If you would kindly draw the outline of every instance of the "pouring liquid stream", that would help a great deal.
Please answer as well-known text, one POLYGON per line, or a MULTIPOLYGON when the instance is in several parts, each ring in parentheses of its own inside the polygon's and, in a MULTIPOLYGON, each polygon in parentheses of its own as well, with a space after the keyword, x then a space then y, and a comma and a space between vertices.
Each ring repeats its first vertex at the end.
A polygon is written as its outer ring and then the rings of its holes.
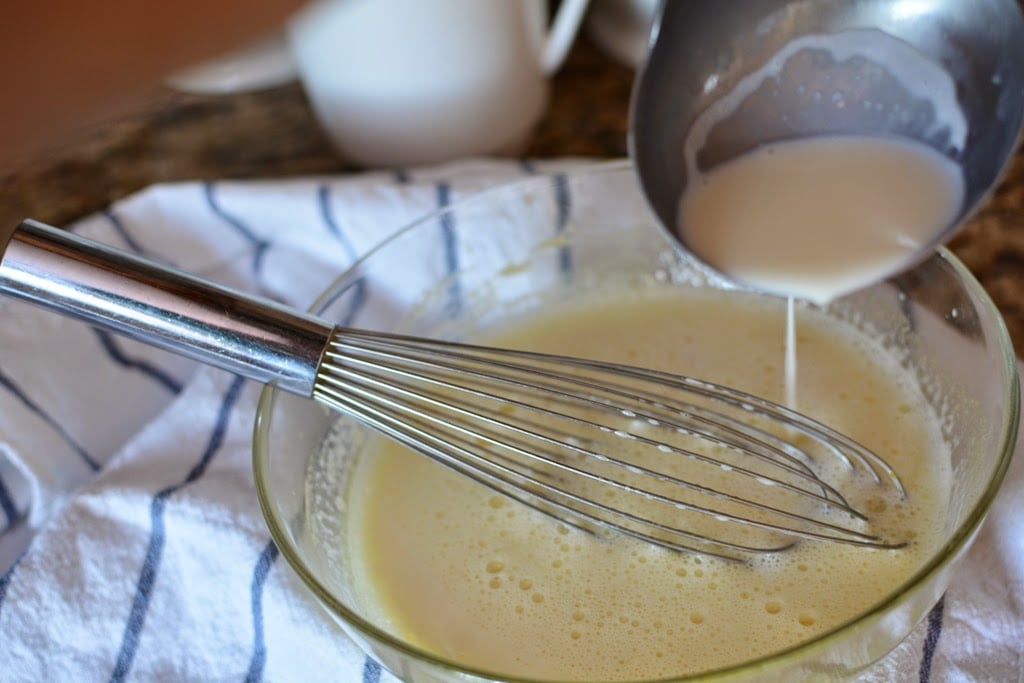
POLYGON ((785 363, 786 403, 795 410, 796 338, 795 326, 796 300, 807 300, 821 306, 905 268, 936 243, 959 213, 965 191, 960 165, 927 146, 898 139, 851 136, 830 136, 809 138, 768 145, 719 166, 692 182, 680 202, 679 223, 682 240, 699 258, 728 277, 750 286, 788 297, 785 363))
POLYGON ((786 328, 784 368, 785 394, 785 405, 794 411, 798 411, 797 396, 796 330, 795 313, 795 299, 791 295, 787 298, 786 315, 786 328))

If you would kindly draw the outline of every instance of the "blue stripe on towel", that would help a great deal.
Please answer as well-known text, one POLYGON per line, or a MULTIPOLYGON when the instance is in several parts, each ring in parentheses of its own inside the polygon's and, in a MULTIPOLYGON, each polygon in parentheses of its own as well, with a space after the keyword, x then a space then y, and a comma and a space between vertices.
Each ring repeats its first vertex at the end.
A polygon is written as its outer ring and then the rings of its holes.
POLYGON ((0 511, 2 511, 6 520, 6 526, 12 526, 21 515, 17 509, 13 498, 3 478, 0 476, 0 511))
MULTIPOLYGON (((355 248, 342 229, 332 208, 330 193, 330 187, 323 185, 318 188, 317 197, 321 217, 328 230, 339 242, 351 261, 357 260, 358 254, 355 248)), ((323 308, 330 308, 341 297, 354 287, 349 309, 344 315, 334 316, 337 320, 331 321, 343 326, 351 326, 356 316, 365 303, 368 295, 366 282, 363 277, 358 277, 348 286, 337 291, 332 298, 323 301, 323 308)))
POLYGON ((0 614, 2 614, 2 609, 14 574, 24 554, 24 550, 18 557, 17 557, 5 574, 0 575, 0 614))
POLYGON ((322 302, 325 309, 332 307, 335 302, 354 288, 355 289, 347 311, 341 315, 333 315, 331 322, 336 325, 344 327, 352 326, 356 317, 361 310, 367 298, 366 285, 364 279, 360 277, 345 287, 336 291, 333 295, 322 302))
POLYGON ((232 227, 246 240, 252 245, 254 249, 252 267, 254 273, 260 272, 264 256, 271 243, 267 240, 263 239, 254 231, 242 221, 228 212, 220 205, 216 195, 214 182, 206 182, 204 186, 204 193, 206 202, 211 211, 226 223, 232 227))
POLYGON ((340 224, 332 208, 330 191, 330 187, 326 185, 320 185, 317 190, 317 200, 320 214, 324 223, 328 230, 338 241, 342 246, 350 260, 353 261, 357 258, 358 254, 354 246, 341 228, 340 224))
POLYGON ((244 378, 236 377, 232 382, 222 402, 211 436, 199 460, 180 483, 165 488, 155 495, 150 505, 151 533, 149 543, 140 573, 116 662, 110 680, 123 681, 127 678, 136 654, 166 541, 164 519, 167 500, 177 491, 194 482, 202 476, 213 457, 221 448, 228 426, 229 417, 245 384, 244 378))
POLYGON ((0 577, 0 614, 2 614, 2 609, 13 574, 15 570, 15 566, 12 566, 7 572, 0 577))
MULTIPOLYGON (((557 173, 552 177, 557 212, 556 217, 556 233, 561 236, 566 230, 572 213, 572 202, 567 175, 563 173, 557 173)), ((573 268, 571 249, 567 244, 559 247, 559 266, 563 276, 571 276, 573 268)))
POLYGON ((146 254, 146 250, 131 236, 118 216, 108 207, 102 213, 108 220, 111 225, 128 247, 133 251, 139 254, 146 254))
POLYGON ((12 379, 0 372, 0 385, 12 394, 29 410, 35 414, 55 431, 61 438, 81 459, 92 471, 98 471, 101 467, 94 458, 66 432, 63 426, 47 413, 16 385, 12 379))
POLYGON ((364 666, 362 679, 362 683, 379 683, 382 672, 382 668, 380 664, 370 657, 366 657, 364 666))
POLYGON ((126 369, 136 370, 152 379, 174 394, 179 394, 183 389, 182 384, 169 374, 145 360, 133 359, 129 357, 119 348, 116 338, 110 333, 100 329, 94 329, 104 349, 111 359, 126 369))
MULTIPOLYGON (((267 575, 280 551, 271 540, 259 557, 253 572, 253 580, 251 586, 251 601, 253 616, 254 638, 253 650, 246 682, 253 683, 262 680, 266 659, 266 646, 263 629, 262 598, 267 575)), ((322 220, 331 234, 340 242, 350 259, 355 260, 358 254, 344 232, 332 209, 330 190, 329 186, 323 185, 318 188, 317 199, 322 220)), ((364 305, 367 298, 365 278, 359 277, 348 286, 338 291, 333 298, 324 301, 324 307, 330 308, 337 299, 346 294, 354 287, 349 310, 336 318, 336 323, 342 326, 351 326, 364 305)))
POLYGON ((928 683, 931 679, 932 664, 942 630, 943 625, 944 607, 944 595, 933 608, 928 615, 928 627, 919 668, 919 683, 928 683))
POLYGON ((262 596, 266 579, 272 566, 280 552, 274 543, 270 540, 261 552, 254 571, 250 590, 251 596, 251 607, 254 633, 253 650, 247 675, 245 679, 246 683, 256 683, 262 680, 266 661, 266 648, 264 630, 262 596))
MULTIPOLYGON (((455 317, 461 309, 463 296, 460 279, 456 276, 459 270, 458 247, 455 223, 452 212, 444 211, 440 216, 440 225, 446 270, 450 280, 448 287, 449 300, 447 307, 450 316, 455 317)), ((442 181, 437 184, 436 189, 438 209, 445 209, 451 205, 451 188, 449 183, 442 181)))
POLYGON ((524 174, 529 175, 533 175, 537 174, 537 170, 534 163, 531 159, 525 158, 519 161, 520 167, 524 174))

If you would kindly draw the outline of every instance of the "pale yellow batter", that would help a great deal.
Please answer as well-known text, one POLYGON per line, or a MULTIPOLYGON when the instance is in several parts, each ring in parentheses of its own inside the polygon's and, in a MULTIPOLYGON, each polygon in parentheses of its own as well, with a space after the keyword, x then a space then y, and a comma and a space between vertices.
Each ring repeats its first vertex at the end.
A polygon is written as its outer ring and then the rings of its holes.
MULTIPOLYGON (((937 422, 898 365, 868 341, 819 321, 811 310, 800 312, 797 331, 800 365, 797 393, 802 407, 886 456, 909 487, 909 502, 885 521, 914 540, 906 550, 875 551, 831 544, 803 543, 793 550, 744 563, 670 552, 625 539, 609 542, 566 527, 497 495, 422 457, 382 441, 357 463, 350 499, 354 570, 358 586, 375 611, 413 642, 448 659, 512 676, 581 680, 641 679, 713 669, 779 650, 842 624, 898 587, 935 548, 949 476, 937 422)), ((631 292, 550 313, 487 342, 615 360, 703 377, 777 400, 782 400, 785 310, 779 302, 698 290, 687 296, 677 291, 631 292)))

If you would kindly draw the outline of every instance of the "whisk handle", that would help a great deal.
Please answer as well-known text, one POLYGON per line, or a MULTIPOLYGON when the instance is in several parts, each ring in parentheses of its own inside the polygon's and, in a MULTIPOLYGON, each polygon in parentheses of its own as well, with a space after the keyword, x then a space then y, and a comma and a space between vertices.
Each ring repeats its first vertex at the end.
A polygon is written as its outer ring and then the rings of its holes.
POLYGON ((260 382, 276 381, 282 389, 305 396, 311 395, 319 362, 333 328, 325 322, 269 301, 238 292, 199 277, 58 228, 27 219, 15 228, 0 246, 0 291, 109 330, 260 382))

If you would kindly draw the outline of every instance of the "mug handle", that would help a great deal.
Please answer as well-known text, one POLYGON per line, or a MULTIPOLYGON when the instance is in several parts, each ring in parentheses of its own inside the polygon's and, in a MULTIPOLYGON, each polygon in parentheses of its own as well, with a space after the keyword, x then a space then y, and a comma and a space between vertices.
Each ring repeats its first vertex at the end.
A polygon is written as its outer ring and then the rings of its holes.
POLYGON ((541 59, 541 67, 545 76, 550 76, 560 68, 574 40, 590 0, 562 0, 545 39, 541 59))

